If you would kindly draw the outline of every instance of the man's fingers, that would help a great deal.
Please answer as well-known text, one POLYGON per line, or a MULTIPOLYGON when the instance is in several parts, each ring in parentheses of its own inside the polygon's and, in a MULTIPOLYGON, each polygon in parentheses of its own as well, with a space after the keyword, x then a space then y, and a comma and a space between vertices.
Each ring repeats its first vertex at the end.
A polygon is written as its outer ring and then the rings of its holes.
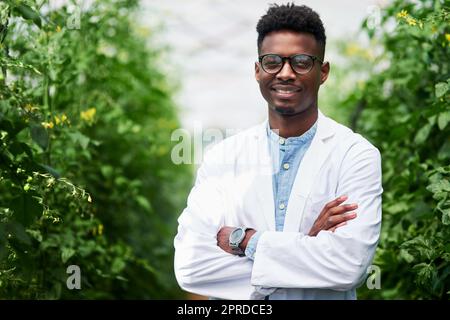
POLYGON ((330 202, 325 205, 324 209, 327 210, 331 209, 332 208, 337 206, 342 203, 348 199, 348 196, 344 195, 345 196, 341 196, 330 202))
POLYGON ((335 215, 328 218, 327 223, 328 225, 327 230, 333 228, 343 222, 356 218, 357 214, 356 212, 350 212, 348 213, 341 214, 339 215, 335 215))
POLYGON ((345 213, 345 212, 354 210, 358 208, 358 206, 355 202, 354 204, 350 204, 342 205, 329 209, 329 211, 328 211, 330 215, 336 215, 345 213))

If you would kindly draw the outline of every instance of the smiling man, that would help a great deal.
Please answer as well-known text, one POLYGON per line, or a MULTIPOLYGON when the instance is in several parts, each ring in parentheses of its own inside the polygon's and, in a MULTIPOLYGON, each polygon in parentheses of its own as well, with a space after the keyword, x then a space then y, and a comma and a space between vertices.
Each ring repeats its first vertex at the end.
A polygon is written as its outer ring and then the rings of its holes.
POLYGON ((317 13, 305 6, 288 5, 272 5, 258 23, 258 60, 255 64, 255 76, 268 107, 268 121, 227 139, 213 147, 207 154, 197 174, 195 185, 189 196, 187 206, 179 218, 178 234, 175 238, 175 273, 180 286, 187 291, 220 299, 356 299, 356 288, 364 279, 373 257, 379 238, 381 222, 381 161, 379 151, 364 138, 322 114, 318 107, 318 90, 327 79, 330 69, 329 63, 324 61, 326 39, 324 27, 317 13))

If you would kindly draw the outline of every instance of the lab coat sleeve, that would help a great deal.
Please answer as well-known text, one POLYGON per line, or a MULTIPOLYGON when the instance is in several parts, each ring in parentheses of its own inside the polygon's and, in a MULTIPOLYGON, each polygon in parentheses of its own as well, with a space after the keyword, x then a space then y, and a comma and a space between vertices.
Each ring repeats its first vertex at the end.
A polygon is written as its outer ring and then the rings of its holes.
POLYGON ((196 182, 188 197, 187 206, 178 219, 178 232, 174 240, 175 252, 174 266, 176 278, 181 288, 186 291, 202 295, 225 299, 249 299, 253 288, 250 283, 252 264, 251 260, 245 257, 240 257, 227 253, 217 246, 217 233, 224 224, 224 218, 227 208, 231 205, 227 201, 221 187, 219 168, 209 164, 205 161, 198 171, 196 182))
POLYGON ((346 291, 358 286, 364 278, 373 258, 379 238, 381 223, 381 196, 382 192, 381 175, 381 158, 378 150, 367 143, 358 143, 348 150, 341 167, 336 195, 349 195, 348 203, 357 203, 359 207, 356 211, 358 216, 334 232, 322 231, 314 238, 300 233, 292 232, 277 232, 267 231, 263 233, 259 239, 254 262, 251 284, 268 287, 289 288, 319 288, 346 291))

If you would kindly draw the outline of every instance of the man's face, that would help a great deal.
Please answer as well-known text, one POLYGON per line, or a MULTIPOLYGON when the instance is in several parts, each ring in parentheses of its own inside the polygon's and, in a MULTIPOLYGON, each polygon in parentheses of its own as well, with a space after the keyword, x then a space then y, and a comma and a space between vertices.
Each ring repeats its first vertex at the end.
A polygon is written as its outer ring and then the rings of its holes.
MULTIPOLYGON (((282 115, 293 115, 301 113, 317 104, 317 98, 320 85, 326 81, 329 71, 329 64, 325 62, 322 66, 319 61, 315 61, 313 67, 309 73, 301 75, 293 71, 288 61, 285 61, 282 69, 277 74, 270 74, 264 71, 258 62, 255 65, 255 77, 259 84, 261 92, 264 98, 268 103, 270 110, 274 111, 282 115)), ((296 54, 306 54, 315 56, 322 60, 320 46, 317 42, 312 34, 306 33, 302 33, 286 30, 282 30, 272 32, 265 36, 260 49, 260 55, 269 54, 277 54, 283 57, 287 57, 296 54)))

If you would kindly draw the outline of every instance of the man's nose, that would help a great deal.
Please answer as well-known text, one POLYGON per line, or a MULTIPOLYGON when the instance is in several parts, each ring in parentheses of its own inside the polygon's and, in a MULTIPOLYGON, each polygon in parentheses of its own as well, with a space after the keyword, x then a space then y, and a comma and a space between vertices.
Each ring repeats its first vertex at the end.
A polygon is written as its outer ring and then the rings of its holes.
POLYGON ((296 78, 296 74, 292 69, 290 65, 289 61, 284 61, 284 63, 282 69, 277 73, 276 78, 283 81, 290 80, 290 79, 295 80, 296 78))

